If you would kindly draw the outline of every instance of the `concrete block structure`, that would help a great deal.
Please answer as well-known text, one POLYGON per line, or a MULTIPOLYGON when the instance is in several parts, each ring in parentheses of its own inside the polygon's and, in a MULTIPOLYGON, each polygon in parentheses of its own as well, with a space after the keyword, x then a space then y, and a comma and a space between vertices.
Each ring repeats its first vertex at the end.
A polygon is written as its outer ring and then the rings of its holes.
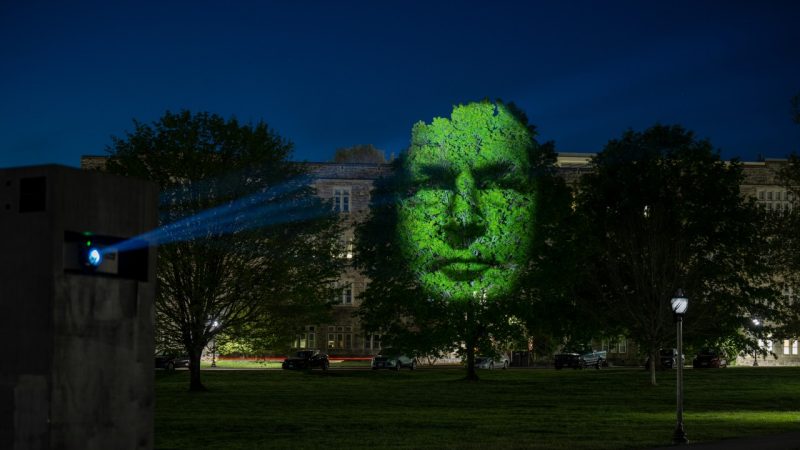
POLYGON ((82 266, 79 261, 80 247, 89 243, 104 248, 157 227, 158 188, 152 183, 54 165, 0 169, 0 341, 6 345, 0 360, 0 449, 149 449, 153 447, 153 304, 155 292, 155 250, 145 248, 132 252, 104 254, 107 262, 94 267, 82 266))

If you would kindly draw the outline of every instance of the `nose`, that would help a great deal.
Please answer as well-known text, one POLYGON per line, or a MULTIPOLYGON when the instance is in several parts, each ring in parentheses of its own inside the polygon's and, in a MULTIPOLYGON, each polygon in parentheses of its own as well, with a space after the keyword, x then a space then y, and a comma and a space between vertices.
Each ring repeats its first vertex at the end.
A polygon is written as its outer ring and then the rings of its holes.
POLYGON ((477 189, 474 178, 470 172, 464 171, 458 175, 455 181, 455 191, 450 203, 450 218, 446 230, 451 245, 455 248, 467 248, 477 238, 485 234, 485 222, 478 204, 477 189))

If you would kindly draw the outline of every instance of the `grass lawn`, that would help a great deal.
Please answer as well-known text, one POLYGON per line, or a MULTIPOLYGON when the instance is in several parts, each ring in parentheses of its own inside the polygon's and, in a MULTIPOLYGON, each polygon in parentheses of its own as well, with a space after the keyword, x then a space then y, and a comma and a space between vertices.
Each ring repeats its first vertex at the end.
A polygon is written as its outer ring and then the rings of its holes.
MULTIPOLYGON (((480 382, 463 382, 463 370, 425 368, 415 371, 334 370, 329 372, 245 371, 204 371, 203 377, 208 393, 188 393, 188 371, 156 372, 156 449, 358 448, 483 448, 496 445, 505 448, 586 448, 601 449, 644 448, 669 444, 675 424, 675 372, 659 372, 659 386, 650 387, 646 371, 633 369, 575 370, 528 369, 500 371, 480 371, 480 382)), ((800 430, 800 368, 756 368, 685 370, 685 430, 692 443, 800 430)))

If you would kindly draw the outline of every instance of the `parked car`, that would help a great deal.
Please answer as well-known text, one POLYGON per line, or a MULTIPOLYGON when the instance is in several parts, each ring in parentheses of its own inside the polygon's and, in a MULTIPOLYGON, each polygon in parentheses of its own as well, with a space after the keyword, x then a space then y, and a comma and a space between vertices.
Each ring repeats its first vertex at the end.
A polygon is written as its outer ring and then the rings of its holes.
POLYGON ((305 350, 299 351, 294 355, 285 359, 282 364, 282 368, 286 370, 311 370, 314 368, 320 368, 324 371, 328 370, 330 364, 327 355, 319 353, 319 350, 305 350))
POLYGON ((500 356, 494 357, 484 356, 480 356, 476 357, 475 362, 475 368, 494 370, 495 368, 499 368, 504 370, 508 368, 510 363, 508 357, 502 353, 500 356))
MULTIPOLYGON (((676 363, 678 354, 677 349, 674 348, 670 349, 659 349, 659 360, 656 369, 670 369, 678 367, 676 363)), ((650 358, 649 356, 645 362, 645 370, 649 369, 650 358)), ((681 363, 685 365, 685 355, 681 355, 681 363)))
POLYGON ((606 363, 607 351, 590 351, 582 354, 574 353, 561 353, 555 355, 554 364, 556 369, 559 370, 564 367, 569 367, 577 369, 592 367, 599 369, 606 363))
POLYGON ((405 366, 411 370, 415 370, 417 364, 415 359, 409 357, 399 352, 394 351, 390 347, 382 350, 380 354, 376 356, 372 359, 371 366, 372 370, 383 369, 381 368, 388 369, 399 370, 405 366))
POLYGON ((155 368, 159 369, 163 369, 167 371, 172 371, 178 368, 184 367, 189 368, 189 357, 185 355, 167 354, 163 353, 155 355, 155 368))
POLYGON ((705 348, 700 350, 693 360, 693 368, 723 368, 727 367, 727 360, 720 351, 713 349, 705 348))

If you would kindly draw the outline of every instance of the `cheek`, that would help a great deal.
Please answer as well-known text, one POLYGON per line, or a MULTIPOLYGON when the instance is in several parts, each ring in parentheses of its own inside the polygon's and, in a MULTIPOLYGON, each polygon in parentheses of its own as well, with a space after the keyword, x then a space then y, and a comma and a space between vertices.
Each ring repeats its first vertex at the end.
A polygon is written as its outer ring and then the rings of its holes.
POLYGON ((498 194, 485 199, 483 212, 487 224, 485 239, 483 239, 478 250, 500 262, 507 263, 520 263, 528 255, 534 217, 532 199, 515 192, 511 193, 496 193, 498 194))
POLYGON ((447 191, 427 190, 418 193, 400 203, 400 220, 408 224, 429 224, 433 226, 437 226, 445 224, 447 220, 448 208, 447 206, 451 199, 451 193, 447 191))
POLYGON ((422 258, 430 251, 420 253, 421 250, 428 249, 436 242, 441 240, 442 227, 446 222, 446 209, 443 196, 427 191, 416 194, 400 203, 398 211, 398 231, 402 244, 407 256, 413 259, 422 258))
POLYGON ((533 201, 530 196, 522 195, 514 191, 502 190, 484 192, 480 200, 483 214, 487 224, 487 234, 503 240, 513 239, 517 240, 529 235, 533 222, 533 201))

